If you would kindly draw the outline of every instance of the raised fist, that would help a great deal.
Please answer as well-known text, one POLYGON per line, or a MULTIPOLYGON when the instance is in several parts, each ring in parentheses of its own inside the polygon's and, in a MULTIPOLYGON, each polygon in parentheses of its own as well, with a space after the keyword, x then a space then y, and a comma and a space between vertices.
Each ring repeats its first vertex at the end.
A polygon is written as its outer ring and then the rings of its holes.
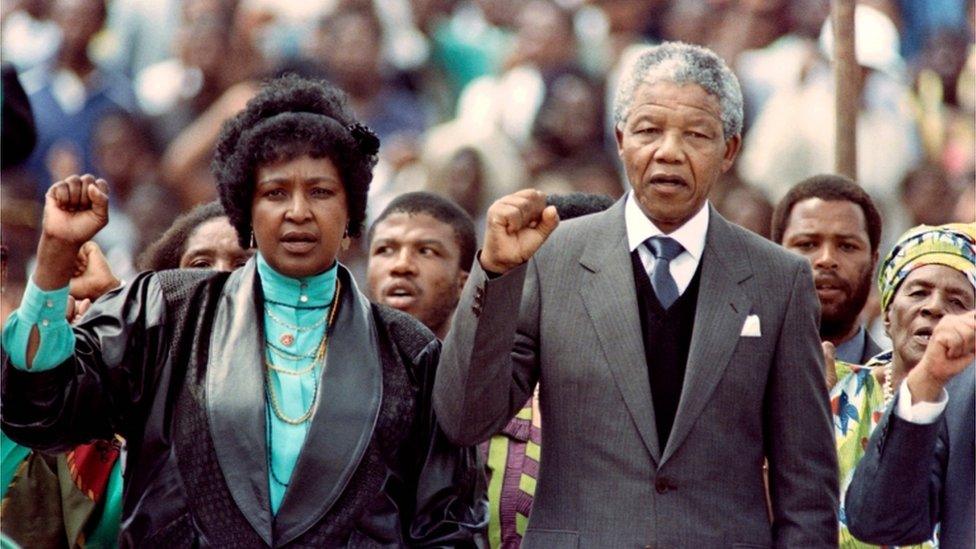
POLYGON ((940 319, 933 332, 919 365, 924 367, 930 376, 944 383, 963 370, 976 359, 976 311, 968 311, 957 315, 947 315, 940 319))
POLYGON ((504 273, 528 261, 558 225, 559 219, 555 206, 546 206, 546 194, 528 188, 503 197, 493 203, 488 210, 485 243, 480 258, 480 263, 485 270, 497 273, 504 273))
POLYGON ((98 245, 91 240, 82 245, 78 253, 75 263, 75 268, 69 283, 69 294, 80 302, 86 300, 92 301, 97 299, 106 292, 119 286, 120 282, 114 275, 104 255, 98 245))
POLYGON ((88 241, 108 223, 108 183, 88 174, 82 176, 73 175, 53 184, 46 193, 42 228, 43 236, 79 246, 88 241))

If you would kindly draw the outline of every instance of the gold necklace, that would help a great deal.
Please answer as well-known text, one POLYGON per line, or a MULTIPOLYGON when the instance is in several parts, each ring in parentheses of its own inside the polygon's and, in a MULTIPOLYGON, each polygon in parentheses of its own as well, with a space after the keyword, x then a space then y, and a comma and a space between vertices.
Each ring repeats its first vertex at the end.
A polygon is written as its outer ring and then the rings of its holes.
POLYGON ((279 367, 275 367, 270 361, 265 360, 266 367, 266 391, 268 395, 272 410, 277 418, 290 425, 301 425, 310 419, 316 406, 320 387, 318 376, 313 377, 315 386, 310 406, 301 416, 294 418, 287 416, 282 410, 273 386, 272 371, 284 372, 293 375, 301 375, 313 371, 320 361, 324 362, 328 347, 328 339, 335 320, 341 286, 340 281, 337 280, 330 312, 324 335, 315 359, 308 368, 301 371, 284 370, 279 367))

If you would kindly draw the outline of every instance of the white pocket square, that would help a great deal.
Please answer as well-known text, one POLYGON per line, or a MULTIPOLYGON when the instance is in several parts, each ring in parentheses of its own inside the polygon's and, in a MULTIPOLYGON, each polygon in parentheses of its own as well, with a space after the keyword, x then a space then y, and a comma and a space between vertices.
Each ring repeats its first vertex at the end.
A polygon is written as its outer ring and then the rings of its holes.
POLYGON ((761 337, 761 333, 760 320, 757 314, 749 314, 746 319, 741 330, 740 337, 761 337))

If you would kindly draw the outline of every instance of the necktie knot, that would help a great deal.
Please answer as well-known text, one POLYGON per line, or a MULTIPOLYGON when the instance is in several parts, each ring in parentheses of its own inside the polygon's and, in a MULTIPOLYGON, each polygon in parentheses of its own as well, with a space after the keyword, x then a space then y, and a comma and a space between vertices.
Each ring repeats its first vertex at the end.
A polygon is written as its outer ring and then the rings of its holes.
POLYGON ((648 239, 647 243, 650 249, 654 254, 656 259, 670 262, 684 251, 683 246, 677 241, 672 238, 664 236, 655 236, 648 239))

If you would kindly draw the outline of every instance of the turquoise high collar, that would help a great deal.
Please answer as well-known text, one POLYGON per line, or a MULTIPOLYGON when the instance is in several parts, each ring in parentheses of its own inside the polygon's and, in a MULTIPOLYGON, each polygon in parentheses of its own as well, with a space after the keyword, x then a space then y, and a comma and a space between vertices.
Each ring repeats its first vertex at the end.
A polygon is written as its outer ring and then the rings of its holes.
POLYGON ((261 254, 257 252, 257 269, 261 281, 264 298, 266 302, 295 307, 325 307, 331 303, 335 289, 338 262, 334 262, 332 266, 324 272, 316 275, 300 278, 289 277, 278 272, 268 264, 261 254))

